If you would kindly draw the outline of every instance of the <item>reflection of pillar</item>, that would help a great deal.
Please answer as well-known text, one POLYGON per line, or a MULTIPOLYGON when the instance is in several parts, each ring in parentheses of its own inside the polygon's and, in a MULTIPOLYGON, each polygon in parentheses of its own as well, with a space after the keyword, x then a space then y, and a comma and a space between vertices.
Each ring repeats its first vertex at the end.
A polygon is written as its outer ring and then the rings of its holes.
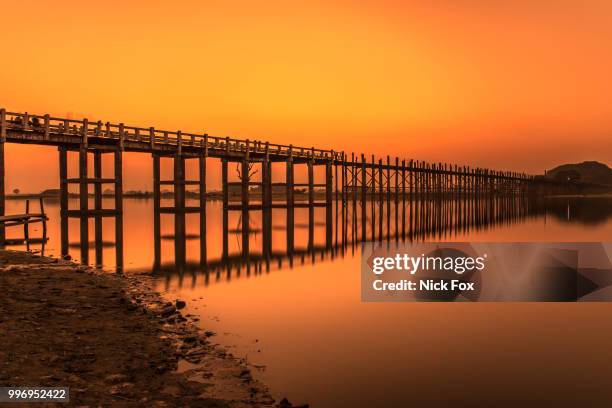
POLYGON ((94 151, 94 176, 95 180, 94 187, 94 198, 95 220, 95 250, 96 266, 101 267, 103 264, 103 244, 102 221, 102 217, 101 213, 102 207, 102 185, 101 181, 102 177, 102 155, 101 151, 94 151))
POLYGON ((87 171, 87 147, 81 146, 79 153, 79 197, 80 207, 79 205, 80 213, 80 243, 81 261, 84 265, 88 263, 88 246, 89 242, 88 231, 88 194, 87 171))
POLYGON ((67 151, 65 147, 59 147, 59 167, 60 189, 60 224, 61 246, 61 252, 62 256, 68 255, 69 246, 68 231, 68 194, 67 171, 67 151))
POLYGON ((122 152, 119 147, 114 153, 115 187, 115 242, 116 262, 117 270, 121 271, 123 267, 123 200, 122 177, 122 152))
POLYGON ((228 206, 229 198, 228 175, 228 161, 226 157, 221 160, 222 166, 222 201, 223 205, 222 214, 222 254, 223 258, 226 258, 228 254, 228 206))

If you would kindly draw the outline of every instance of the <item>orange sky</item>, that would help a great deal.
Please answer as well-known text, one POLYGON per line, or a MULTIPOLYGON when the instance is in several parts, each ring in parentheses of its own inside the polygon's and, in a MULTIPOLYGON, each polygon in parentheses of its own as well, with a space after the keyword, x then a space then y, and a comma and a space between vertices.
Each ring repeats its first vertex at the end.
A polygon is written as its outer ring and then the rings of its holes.
MULTIPOLYGON (((0 32, 4 44, 0 75, 0 106, 13 110, 91 118, 140 125, 305 145, 497 168, 538 172, 560 163, 593 159, 612 164, 612 15, 612 2, 606 0, 506 1, 497 0, 347 1, 238 1, 230 2, 184 1, 115 1, 93 2, 56 0, 3 2, 0 32)), ((57 186, 56 150, 9 145, 7 149, 7 189, 30 191, 57 186), (32 160, 52 170, 42 173, 31 166, 32 160)), ((150 156, 126 155, 126 189, 150 188, 150 156)))

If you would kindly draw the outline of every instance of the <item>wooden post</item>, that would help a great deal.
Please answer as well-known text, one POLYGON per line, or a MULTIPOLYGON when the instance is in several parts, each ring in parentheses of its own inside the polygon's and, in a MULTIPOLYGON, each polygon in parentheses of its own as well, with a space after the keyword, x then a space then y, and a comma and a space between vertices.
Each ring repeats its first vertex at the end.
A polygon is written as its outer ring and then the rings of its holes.
POLYGON ((384 186, 383 181, 383 168, 382 159, 379 159, 378 165, 379 169, 378 168, 379 175, 378 173, 379 179, 379 198, 378 196, 379 202, 379 241, 382 242, 383 226, 383 190, 384 186))
POLYGON ((293 157, 293 150, 291 145, 289 148, 289 154, 286 160, 286 180, 287 222, 286 228, 287 240, 287 253, 291 255, 293 253, 294 243, 294 180, 293 157))
POLYGON ((386 189, 386 195, 387 217, 386 216, 387 223, 387 238, 390 238, 391 211, 391 174, 390 157, 391 156, 387 155, 386 168, 386 178, 387 182, 386 189))
POLYGON ((287 207, 292 209, 294 206, 294 176, 293 161, 293 157, 292 146, 289 150, 289 155, 286 160, 286 197, 287 207))
POLYGON ((367 217, 366 213, 367 209, 366 207, 367 199, 367 179, 366 162, 365 155, 361 154, 361 207, 361 214, 362 240, 364 243, 367 239, 366 235, 367 217))
POLYGON ((325 192, 326 190, 326 246, 328 250, 332 248, 332 208, 333 194, 332 177, 333 163, 332 159, 327 160, 325 165, 326 183, 325 192))
POLYGON ((45 242, 47 234, 47 229, 46 216, 44 206, 44 200, 42 194, 39 198, 39 201, 40 213, 42 216, 43 236, 43 246, 45 242))
POLYGON ((125 134, 124 125, 125 124, 121 123, 119 125, 119 149, 122 150, 123 150, 124 146, 124 140, 125 134))
POLYGON ((60 224, 61 246, 61 256, 67 256, 69 251, 68 230, 68 194, 67 171, 67 151, 65 147, 59 147, 59 168, 60 190, 60 224))
POLYGON ((308 202, 309 208, 312 208, 314 204, 314 159, 311 154, 311 156, 307 163, 308 171, 308 202))
POLYGON ((206 197, 207 193, 206 184, 206 171, 207 155, 205 151, 199 155, 199 195, 200 217, 200 259, 201 265, 205 265, 207 256, 206 237, 207 226, 206 209, 206 197))
POLYGON ((89 242, 88 229, 88 188, 87 175, 88 177, 87 168, 87 150, 85 146, 81 146, 79 153, 79 186, 80 218, 80 241, 81 261, 84 265, 88 263, 88 246, 89 242))
POLYGON ((228 213, 229 197, 228 174, 228 161, 227 157, 221 158, 222 170, 222 203, 223 213, 222 222, 223 226, 222 228, 223 232, 222 241, 222 257, 226 258, 228 254, 228 213))
POLYGON ((122 177, 122 149, 117 149, 114 153, 114 165, 115 191, 114 195, 115 203, 115 241, 116 267, 118 272, 122 271, 123 267, 123 200, 122 177))
POLYGON ((7 133, 6 110, 3 108, 1 109, 0 110, 0 143, 2 143, 6 141, 7 133))
POLYGON ((26 217, 24 221, 24 239, 26 244, 29 248, 29 219, 27 216, 29 213, 29 207, 30 201, 26 199, 25 206, 25 211, 26 217))
POLYGON ((402 198, 402 239, 405 240, 405 232, 406 210, 406 164, 405 160, 402 160, 401 171, 401 180, 402 180, 401 184, 402 194, 401 192, 402 198))
POLYGON ((82 148, 83 148, 87 149, 88 145, 88 119, 84 118, 82 124, 82 148))
POLYGON ((376 235, 376 205, 375 207, 376 199, 376 170, 375 159, 374 155, 371 155, 371 172, 370 176, 371 182, 370 192, 371 200, 370 198, 371 212, 371 242, 375 241, 376 235))
POLYGON ((49 140, 50 136, 50 116, 49 114, 45 114, 44 117, 44 140, 49 140))
POLYGON ((103 262, 103 245, 102 222, 102 215, 99 213, 102 209, 102 185, 100 181, 102 178, 102 155, 101 151, 97 150, 94 153, 94 176, 95 180, 94 187, 94 208, 96 212, 95 219, 95 248, 96 266, 102 267, 103 262))
POLYGON ((347 198, 346 184, 347 184, 346 163, 346 157, 345 152, 342 152, 342 166, 341 170, 342 180, 342 192, 341 190, 342 198, 342 204, 343 208, 345 207, 347 198))
MULTIPOLYGON (((0 140, 0 217, 5 215, 5 152, 5 138, 0 140)), ((4 223, 0 223, 0 247, 3 247, 5 243, 6 235, 5 227, 4 223)), ((5 125, 2 126, 2 131, 5 132, 5 125)), ((2 115, 4 114, 4 110, 1 111, 2 115)), ((3 117, 1 121, 4 121, 3 117)))
POLYGON ((332 153, 334 165, 334 171, 335 195, 336 207, 339 199, 338 172, 338 166, 337 162, 336 153, 332 153))
POLYGON ((154 256, 155 260, 160 260, 161 256, 161 243, 160 239, 161 231, 161 216, 160 209, 161 205, 160 200, 161 200, 160 171, 160 156, 154 153, 153 156, 153 189, 154 211, 154 256))
POLYGON ((249 229, 250 225, 249 220, 249 157, 248 153, 249 145, 247 140, 247 152, 241 163, 242 168, 241 172, 242 176, 241 183, 241 196, 242 218, 242 250, 244 256, 248 255, 249 249, 249 229))
POLYGON ((155 149, 155 131, 154 127, 150 127, 149 130, 150 146, 152 153, 155 149))

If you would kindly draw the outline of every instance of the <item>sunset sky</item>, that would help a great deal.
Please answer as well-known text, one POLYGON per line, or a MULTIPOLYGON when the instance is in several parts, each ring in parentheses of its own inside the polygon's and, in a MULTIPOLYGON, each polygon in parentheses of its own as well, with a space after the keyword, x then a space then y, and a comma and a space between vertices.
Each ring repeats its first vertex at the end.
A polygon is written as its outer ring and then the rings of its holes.
MULTIPOLYGON (((612 2, 605 0, 528 0, 316 1, 98 1, 54 1, 2 2, 3 57, 0 66, 0 105, 8 110, 118 122, 135 125, 198 132, 368 153, 538 173, 561 163, 596 159, 612 165, 612 2)), ((58 187, 57 151, 52 148, 7 145, 7 189, 30 191, 58 187)), ((125 189, 150 189, 151 156, 127 154, 125 161, 125 189)), ((211 181, 219 173, 211 168, 211 181)))

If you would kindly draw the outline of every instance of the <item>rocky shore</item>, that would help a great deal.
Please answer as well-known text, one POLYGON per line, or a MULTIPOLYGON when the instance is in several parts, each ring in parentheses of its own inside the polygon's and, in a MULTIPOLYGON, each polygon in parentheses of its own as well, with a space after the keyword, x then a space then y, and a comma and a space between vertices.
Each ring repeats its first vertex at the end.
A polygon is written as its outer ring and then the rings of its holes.
POLYGON ((265 386, 254 379, 245 363, 206 341, 210 334, 190 316, 181 314, 184 301, 169 302, 162 300, 147 278, 112 274, 61 260, 12 251, 0 251, 0 332, 3 338, 0 353, 0 386, 61 386, 70 388, 70 406, 247 407, 291 406, 284 400, 276 404, 265 386))

